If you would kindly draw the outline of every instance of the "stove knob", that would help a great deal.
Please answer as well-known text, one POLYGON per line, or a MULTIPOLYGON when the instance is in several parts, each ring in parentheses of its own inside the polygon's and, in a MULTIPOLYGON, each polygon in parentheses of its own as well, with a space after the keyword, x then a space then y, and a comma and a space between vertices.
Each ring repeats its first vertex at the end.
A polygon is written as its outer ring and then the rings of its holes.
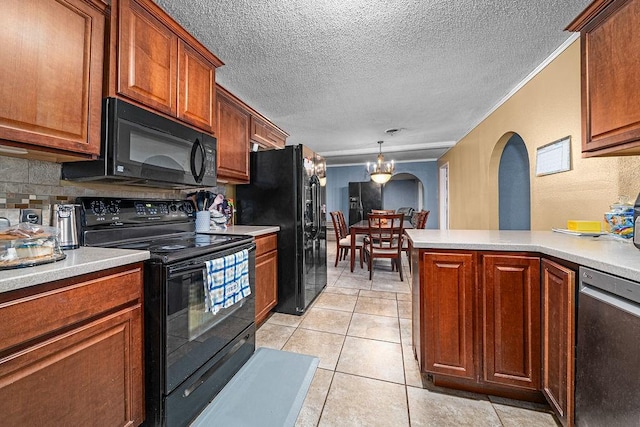
POLYGON ((186 202, 180 207, 188 214, 189 214, 193 212, 193 206, 191 203, 187 202, 186 202))
POLYGON ((169 208, 172 213, 175 213, 178 209, 178 208, 175 204, 171 204, 169 208))
POLYGON ((118 205, 114 203, 113 203, 108 206, 109 213, 115 214, 119 213, 120 209, 118 205))
POLYGON ((95 200, 91 202, 91 209, 94 214, 100 216, 105 214, 106 212, 106 207, 103 201, 97 200, 95 200))

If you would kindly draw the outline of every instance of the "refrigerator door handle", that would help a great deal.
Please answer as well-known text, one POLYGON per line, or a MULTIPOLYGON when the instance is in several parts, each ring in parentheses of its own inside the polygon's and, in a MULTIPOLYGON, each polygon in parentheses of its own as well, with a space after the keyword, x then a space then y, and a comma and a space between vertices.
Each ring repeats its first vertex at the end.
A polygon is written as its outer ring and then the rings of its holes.
POLYGON ((312 205, 311 209, 312 209, 313 220, 312 223, 312 239, 316 239, 320 231, 320 215, 319 217, 321 207, 320 204, 319 185, 319 181, 317 177, 313 175, 310 180, 311 189, 312 205))
POLYGON ((322 223, 321 219, 322 207, 320 194, 321 190, 319 179, 318 180, 316 176, 315 184, 314 182, 315 188, 315 196, 316 218, 316 224, 317 222, 316 228, 317 230, 316 237, 320 235, 321 231, 322 223))

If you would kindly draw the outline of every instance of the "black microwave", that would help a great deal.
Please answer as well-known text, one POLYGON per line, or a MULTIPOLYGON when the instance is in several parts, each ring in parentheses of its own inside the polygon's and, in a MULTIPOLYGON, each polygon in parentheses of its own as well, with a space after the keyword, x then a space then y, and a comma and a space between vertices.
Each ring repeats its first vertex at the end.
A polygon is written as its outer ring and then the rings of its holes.
POLYGON ((101 157, 97 160, 62 163, 62 178, 66 180, 103 182, 171 188, 210 187, 216 185, 216 138, 172 120, 131 104, 119 98, 106 98, 103 103, 102 124, 101 157))

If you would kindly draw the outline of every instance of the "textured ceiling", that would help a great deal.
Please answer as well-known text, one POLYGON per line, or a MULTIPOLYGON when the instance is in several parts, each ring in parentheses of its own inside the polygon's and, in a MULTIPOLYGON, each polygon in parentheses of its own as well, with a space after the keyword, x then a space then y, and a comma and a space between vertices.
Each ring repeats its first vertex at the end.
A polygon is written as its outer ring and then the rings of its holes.
POLYGON ((387 160, 436 159, 471 129, 506 95, 572 35, 562 30, 591 0, 462 0, 155 0, 162 7, 225 63, 217 72, 217 81, 290 134, 287 144, 304 144, 327 157, 328 164, 360 163, 374 159, 378 149, 377 140, 384 140, 383 151, 387 160), (392 136, 384 133, 389 127, 402 130, 392 136))

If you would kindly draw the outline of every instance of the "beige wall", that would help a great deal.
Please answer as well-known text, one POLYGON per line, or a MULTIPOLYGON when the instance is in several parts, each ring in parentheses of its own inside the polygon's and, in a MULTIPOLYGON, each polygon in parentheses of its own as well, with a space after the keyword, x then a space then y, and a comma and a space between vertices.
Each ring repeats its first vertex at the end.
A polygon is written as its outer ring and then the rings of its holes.
POLYGON ((640 189, 640 157, 581 158, 580 46, 577 40, 501 106, 460 141, 438 161, 439 165, 449 162, 449 197, 450 229, 498 229, 498 167, 502 149, 514 131, 522 137, 529 152, 531 192, 531 230, 547 230, 553 227, 566 228, 567 219, 602 220, 603 214, 620 194, 627 194, 634 200, 640 189), (571 135, 571 171, 539 177, 535 177, 535 164, 536 148, 571 135))

